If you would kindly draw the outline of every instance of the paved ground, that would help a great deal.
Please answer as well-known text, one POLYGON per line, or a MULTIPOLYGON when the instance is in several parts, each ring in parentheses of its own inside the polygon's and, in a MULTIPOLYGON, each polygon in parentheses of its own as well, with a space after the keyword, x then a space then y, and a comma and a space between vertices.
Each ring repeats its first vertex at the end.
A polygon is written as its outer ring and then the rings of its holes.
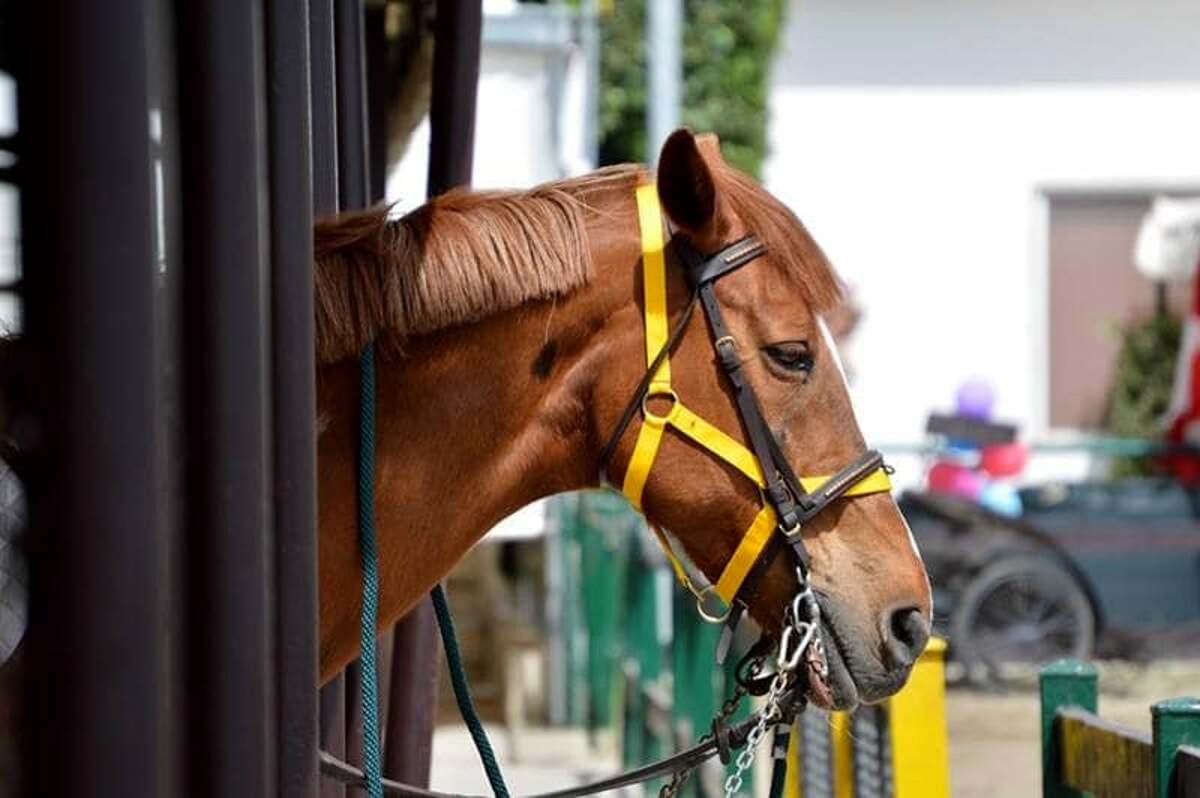
MULTIPOLYGON (((955 687, 946 693, 951 785, 953 798, 1026 798, 1040 794, 1040 725, 1035 676, 1031 675, 1002 691, 984 691, 955 687)), ((488 728, 513 795, 527 795, 575 785, 615 772, 619 764, 612 739, 603 739, 591 746, 584 732, 576 729, 531 728, 512 738, 499 725, 488 728)), ((1100 711, 1105 717, 1148 731, 1150 723, 1149 704, 1156 699, 1200 693, 1200 659, 1159 661, 1151 664, 1100 663, 1100 711)), ((440 726, 434 741, 432 786, 441 791, 487 794, 487 784, 468 735, 460 724, 440 726)))
MULTIPOLYGON (((487 729, 510 791, 515 795, 531 795, 586 783, 619 771, 620 762, 611 739, 598 740, 590 744, 584 731, 577 729, 527 728, 518 735, 508 735, 499 725, 488 725, 487 729)), ((435 733, 431 785, 434 790, 482 795, 489 794, 488 784, 469 734, 461 724, 440 726, 435 733)))

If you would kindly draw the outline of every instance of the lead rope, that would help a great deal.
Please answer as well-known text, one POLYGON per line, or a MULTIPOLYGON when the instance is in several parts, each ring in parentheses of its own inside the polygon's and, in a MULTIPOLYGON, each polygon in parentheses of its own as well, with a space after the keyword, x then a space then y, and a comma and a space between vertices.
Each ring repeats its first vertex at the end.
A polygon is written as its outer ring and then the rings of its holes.
POLYGON ((461 715, 470 732, 491 788, 496 798, 509 798, 509 792, 489 739, 474 705, 457 641, 456 633, 443 586, 439 583, 433 589, 431 594, 446 657, 455 697, 461 715))
MULTIPOLYGON (((363 572, 362 608, 360 616, 360 697, 362 713, 364 760, 363 773, 369 798, 383 798, 383 787, 378 712, 378 689, 375 644, 378 609, 378 563, 374 517, 375 375, 374 346, 369 342, 360 355, 359 453, 358 464, 358 533, 363 572)), ((498 798, 509 798, 509 793, 488 737, 475 709, 468 685, 455 630, 444 590, 439 582, 430 593, 433 602, 457 704, 474 742, 494 794, 498 798)))
POLYGON ((359 454, 358 463, 358 531, 363 573, 362 586, 362 607, 360 617, 360 695, 366 788, 370 798, 383 798, 382 774, 378 716, 378 689, 375 650, 378 604, 378 567, 374 515, 375 388, 374 347, 369 342, 360 355, 359 454))

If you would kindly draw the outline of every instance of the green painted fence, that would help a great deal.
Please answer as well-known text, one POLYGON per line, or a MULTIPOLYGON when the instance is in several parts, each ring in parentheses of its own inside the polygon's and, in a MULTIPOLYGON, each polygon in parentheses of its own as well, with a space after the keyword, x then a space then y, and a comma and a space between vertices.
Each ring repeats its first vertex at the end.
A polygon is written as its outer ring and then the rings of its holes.
MULTIPOLYGON (((599 729, 619 730, 623 764, 630 768, 692 745, 707 729, 734 685, 732 665, 724 670, 713 665, 720 628, 700 620, 692 597, 676 584, 671 569, 639 515, 614 491, 597 491, 561 497, 557 506, 566 629, 568 633, 565 683, 570 686, 568 722, 599 729)), ((811 709, 802 716, 801 733, 792 735, 791 762, 784 794, 788 798, 939 798, 949 795, 943 660, 945 641, 932 640, 905 689, 882 706, 866 708, 850 716, 811 709)), ((724 770, 715 766, 702 769, 685 784, 681 796, 720 795, 724 770)), ((747 699, 735 720, 750 712, 747 699)), ((765 743, 758 756, 770 757, 765 743)), ((747 774, 747 790, 754 789, 747 774)))
POLYGON ((1092 795, 1096 798, 1189 798, 1200 795, 1200 760, 1194 746, 1200 745, 1200 698, 1185 697, 1162 700, 1151 705, 1152 733, 1148 734, 1110 722, 1097 714, 1097 667, 1068 659, 1044 666, 1040 674, 1041 691, 1043 798, 1070 798, 1092 795))

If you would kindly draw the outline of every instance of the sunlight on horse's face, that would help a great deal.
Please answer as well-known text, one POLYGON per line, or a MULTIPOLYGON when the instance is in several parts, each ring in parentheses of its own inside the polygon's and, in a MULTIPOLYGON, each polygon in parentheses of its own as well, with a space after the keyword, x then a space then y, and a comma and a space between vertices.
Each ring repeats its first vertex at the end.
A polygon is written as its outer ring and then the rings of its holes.
MULTIPOLYGON (((781 241, 763 231, 761 217, 736 215, 734 204, 721 199, 728 168, 714 161, 714 150, 687 152, 687 142, 669 143, 660 162, 659 183, 666 211, 702 251, 712 251, 750 232, 766 238, 769 252, 717 281, 716 293, 763 413, 795 471, 802 476, 831 475, 858 457, 866 447, 853 413, 844 373, 825 325, 805 300, 807 274, 798 273, 794 253, 780 252, 781 241), (704 210, 684 207, 688 190, 663 190, 664 179, 690 181, 703 195, 706 179, 715 192, 714 219, 698 226, 704 210)), ((930 586, 907 525, 889 492, 840 498, 805 525, 804 539, 812 558, 812 582, 822 604, 830 666, 829 686, 834 706, 880 700, 900 688, 927 638, 930 618, 930 586)), ((670 529, 709 578, 716 580, 762 501, 756 488, 743 476, 686 440, 670 439, 665 443, 647 488, 644 505, 648 516, 670 529)), ((673 375, 681 400, 702 417, 742 440, 746 438, 726 379, 717 366, 704 322, 697 313, 672 360, 673 375)), ((779 555, 749 600, 752 615, 766 630, 778 630, 785 604, 795 592, 796 582, 788 556, 779 555)), ((820 253, 796 221, 788 239, 820 253)), ((761 202, 778 205, 762 191, 761 202)))

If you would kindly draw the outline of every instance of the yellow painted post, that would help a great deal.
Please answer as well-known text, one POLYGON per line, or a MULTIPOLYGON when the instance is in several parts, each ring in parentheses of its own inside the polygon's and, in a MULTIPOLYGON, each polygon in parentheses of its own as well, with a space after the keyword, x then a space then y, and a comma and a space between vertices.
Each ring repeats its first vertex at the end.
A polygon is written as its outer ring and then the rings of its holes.
POLYGON ((889 727, 892 749, 894 798, 950 798, 947 727, 946 723, 944 661, 946 641, 933 637, 916 664, 907 685, 888 701, 889 727))
POLYGON ((801 740, 803 735, 803 726, 798 718, 794 723, 787 754, 787 769, 785 775, 785 782, 783 798, 802 798, 801 786, 803 782, 802 767, 802 759, 800 755, 801 740))
POLYGON ((831 731, 831 765, 833 773, 834 798, 853 798, 854 784, 853 743, 851 737, 851 717, 845 712, 830 713, 831 731))

